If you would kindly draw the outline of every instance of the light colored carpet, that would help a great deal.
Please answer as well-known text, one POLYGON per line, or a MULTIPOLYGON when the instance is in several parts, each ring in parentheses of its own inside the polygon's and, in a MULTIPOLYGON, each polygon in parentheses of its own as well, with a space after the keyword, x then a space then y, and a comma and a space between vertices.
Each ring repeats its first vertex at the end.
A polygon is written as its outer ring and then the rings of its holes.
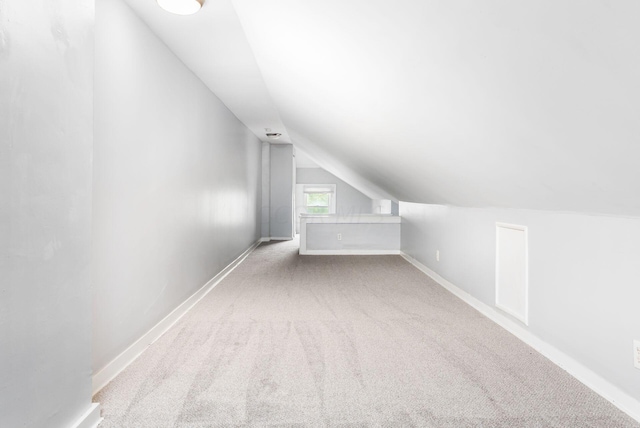
POLYGON ((322 427, 326 426, 373 427, 411 426, 432 427, 638 427, 634 421, 540 355, 433 282, 399 256, 298 256, 295 241, 262 245, 181 320, 93 399, 102 404, 105 420, 100 427, 212 427, 235 426, 322 427))

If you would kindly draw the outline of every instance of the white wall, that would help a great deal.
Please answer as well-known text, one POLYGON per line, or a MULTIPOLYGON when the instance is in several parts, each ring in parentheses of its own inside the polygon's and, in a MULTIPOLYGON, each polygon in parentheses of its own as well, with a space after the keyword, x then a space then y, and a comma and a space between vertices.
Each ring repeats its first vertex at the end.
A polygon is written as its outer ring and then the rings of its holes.
POLYGON ((401 247, 401 218, 397 216, 368 214, 355 217, 321 216, 305 215, 301 217, 300 232, 300 254, 399 254, 401 247))
POLYGON ((270 185, 270 143, 262 142, 261 167, 262 168, 261 175, 262 185, 261 200, 262 204, 261 213, 262 217, 261 220, 261 236, 266 238, 270 236, 270 194, 271 190, 270 185))
POLYGON ((91 294, 90 279, 92 119, 93 113, 93 3, 78 0, 36 2, 0 0, 0 427, 68 427, 79 419, 91 406, 91 294))
POLYGON ((94 340, 93 369, 98 371, 256 241, 260 237, 261 143, 150 30, 121 0, 98 0, 96 16, 95 139, 93 224, 94 340))
POLYGON ((347 216, 372 213, 372 199, 368 197, 331 173, 321 168, 297 168, 297 175, 296 180, 297 184, 336 184, 336 214, 342 216, 347 216))
POLYGON ((353 224, 308 224, 306 228, 307 230, 307 250, 368 250, 373 251, 377 250, 394 251, 400 250, 400 224, 374 224, 366 223, 362 224, 357 223, 353 224), (342 237, 340 241, 336 237, 339 233, 342 237))
POLYGON ((293 238, 294 232, 293 216, 294 182, 294 163, 293 146, 288 144, 271 144, 270 151, 270 199, 269 210, 270 214, 269 218, 270 222, 270 237, 278 239, 289 239, 293 238))
POLYGON ((633 368, 632 341, 640 338, 640 286, 640 219, 526 210, 461 208, 401 202, 400 207, 402 219, 402 250, 446 279, 488 305, 495 305, 495 279, 496 221, 528 226, 529 237, 529 329, 533 334, 562 351, 636 399, 640 401, 640 370, 633 368), (436 262, 436 250, 440 250, 440 262, 436 262))

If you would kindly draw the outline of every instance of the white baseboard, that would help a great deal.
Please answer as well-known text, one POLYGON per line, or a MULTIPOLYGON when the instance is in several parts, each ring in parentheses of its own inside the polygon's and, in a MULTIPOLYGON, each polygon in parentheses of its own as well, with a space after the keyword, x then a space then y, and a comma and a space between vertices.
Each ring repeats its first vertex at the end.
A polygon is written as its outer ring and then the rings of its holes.
POLYGON ((453 294, 508 331, 570 374, 582 383, 607 400, 634 419, 640 422, 640 402, 571 357, 531 333, 528 329, 517 323, 448 281, 412 257, 402 251, 401 256, 453 294))
POLYGON ((358 250, 354 249, 352 250, 348 249, 338 250, 302 250, 301 247, 299 254, 302 255, 397 255, 401 254, 401 250, 358 250))
POLYGON ((91 403, 91 405, 85 413, 71 428, 96 428, 102 420, 100 412, 100 407, 99 403, 91 403))
POLYGON ((181 318, 200 300, 208 293, 252 252, 262 241, 261 238, 253 244, 243 253, 174 310, 102 369, 93 375, 92 380, 92 396, 97 393, 129 365, 149 346, 161 336, 181 318))
POLYGON ((288 237, 274 237, 266 238, 267 240, 272 241, 290 241, 294 239, 294 238, 290 236, 288 237))

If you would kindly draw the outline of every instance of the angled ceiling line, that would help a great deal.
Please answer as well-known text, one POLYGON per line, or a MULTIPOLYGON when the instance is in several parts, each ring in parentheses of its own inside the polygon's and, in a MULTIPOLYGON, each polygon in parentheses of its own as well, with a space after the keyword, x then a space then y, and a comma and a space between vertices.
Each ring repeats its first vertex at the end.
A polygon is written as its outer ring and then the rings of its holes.
POLYGON ((241 15, 238 11, 237 0, 231 0, 236 15, 244 32, 245 36, 253 55, 254 59, 267 92, 280 119, 290 138, 291 143, 295 146, 300 146, 309 156, 314 161, 321 167, 347 183, 372 199, 388 199, 398 203, 398 198, 392 195, 386 190, 375 184, 340 161, 334 156, 316 143, 303 136, 298 132, 291 129, 282 118, 278 105, 274 100, 273 91, 265 78, 263 69, 251 39, 256 37, 245 23, 241 15))

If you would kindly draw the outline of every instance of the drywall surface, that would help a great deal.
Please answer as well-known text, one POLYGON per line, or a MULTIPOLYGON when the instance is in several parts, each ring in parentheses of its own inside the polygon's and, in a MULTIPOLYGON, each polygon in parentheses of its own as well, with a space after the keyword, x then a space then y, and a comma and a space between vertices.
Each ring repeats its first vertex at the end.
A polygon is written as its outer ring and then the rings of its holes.
POLYGON ((275 107, 294 142, 313 154, 301 141, 308 140, 369 182, 404 201, 479 207, 506 207, 640 216, 640 171, 638 167, 640 124, 640 51, 636 46, 640 36, 640 1, 568 1, 541 0, 536 2, 385 0, 328 0, 323 2, 235 0, 234 4, 275 107))
POLYGON ((277 144, 272 144, 270 150, 270 237, 278 239, 292 239, 294 232, 293 215, 294 170, 293 145, 277 144))
POLYGON ((310 223, 306 225, 307 238, 306 236, 306 250, 400 250, 401 234, 401 224, 357 223, 333 224, 316 224, 310 223), (340 239, 336 238, 340 234, 340 239))
POLYGON ((93 369, 99 370, 232 261, 260 237, 261 179, 261 143, 219 100, 149 29, 121 0, 97 0, 96 8, 95 140, 93 224, 94 338, 93 369))
POLYGON ((90 281, 93 82, 93 36, 94 16, 93 3, 79 0, 34 2, 0 0, 0 427, 69 427, 78 420, 91 406, 91 290, 90 281))
POLYGON ((392 201, 391 202, 391 214, 394 215, 399 215, 399 203, 392 201))
POLYGON ((205 1, 206 5, 194 15, 184 16, 167 13, 158 6, 156 0, 124 0, 164 43, 201 79, 243 123, 265 142, 269 142, 265 132, 276 132, 282 134, 278 142, 292 143, 281 121, 257 66, 255 59, 233 6, 233 0, 225 0, 205 1))
POLYGON ((261 236, 267 239, 270 235, 270 144, 262 141, 261 168, 261 190, 262 188, 261 197, 262 206, 261 211, 261 236))
POLYGON ((336 184, 336 214, 339 216, 356 216, 360 214, 368 214, 372 213, 372 200, 345 182, 334 175, 321 168, 297 168, 297 173, 296 180, 297 184, 336 184))
POLYGON ((554 346, 640 401, 640 370, 634 368, 632 358, 632 340, 640 338, 640 316, 637 305, 640 300, 640 262, 640 219, 524 210, 494 209, 475 209, 407 203, 403 202, 399 206, 402 219, 402 250, 446 279, 488 305, 495 305, 495 275, 496 221, 528 227, 529 281, 529 330, 544 341, 554 346), (436 261, 436 250, 440 250, 440 262, 436 261))

